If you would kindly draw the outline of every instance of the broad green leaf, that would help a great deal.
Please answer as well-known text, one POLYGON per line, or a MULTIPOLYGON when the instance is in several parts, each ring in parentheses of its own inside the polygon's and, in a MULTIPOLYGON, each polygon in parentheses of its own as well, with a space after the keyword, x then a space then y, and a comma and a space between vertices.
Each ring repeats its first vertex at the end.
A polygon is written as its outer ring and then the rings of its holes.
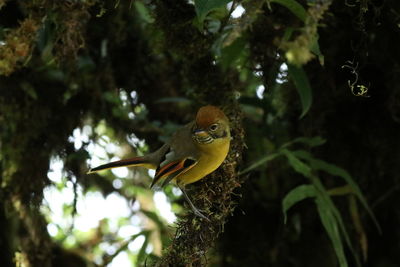
POLYGON ((194 2, 196 13, 200 23, 202 24, 206 16, 212 11, 219 8, 227 5, 230 1, 231 0, 195 0, 194 2))
POLYGON ((363 206, 367 211, 372 219, 377 228, 380 233, 381 231, 380 226, 375 216, 369 206, 367 202, 358 185, 347 171, 333 164, 324 161, 319 159, 315 159, 309 152, 302 150, 297 150, 292 152, 298 157, 305 160, 309 161, 312 168, 316 170, 321 170, 326 172, 334 176, 338 176, 344 179, 351 188, 353 192, 357 197, 363 206))
POLYGON ((300 160, 290 151, 286 149, 281 149, 281 153, 287 157, 289 163, 295 171, 301 174, 306 177, 310 178, 311 176, 311 172, 312 170, 310 166, 300 160))
POLYGON ((379 231, 381 233, 381 229, 379 224, 375 216, 369 206, 358 185, 354 181, 350 174, 345 170, 333 164, 328 163, 322 160, 316 159, 315 159, 310 162, 314 169, 317 169, 322 170, 332 175, 335 175, 343 178, 351 187, 353 191, 361 203, 367 211, 374 222, 379 231))
POLYGON ((307 113, 311 106, 312 102, 312 89, 309 82, 307 75, 303 69, 302 67, 297 66, 287 63, 288 68, 288 72, 294 83, 299 93, 302 106, 302 113, 300 117, 301 118, 307 113))
POLYGON ((262 158, 255 162, 245 169, 243 171, 239 172, 239 175, 242 175, 250 171, 255 169, 264 164, 274 159, 280 155, 279 153, 272 153, 274 154, 270 154, 263 157, 262 158))
MULTIPOLYGON (((297 172, 303 175, 311 180, 314 187, 315 187, 316 197, 322 201, 324 205, 324 210, 328 210, 331 214, 334 221, 336 221, 337 228, 339 229, 352 253, 353 254, 358 266, 359 266, 359 260, 356 253, 355 253, 348 234, 346 229, 341 215, 339 211, 334 204, 328 193, 321 182, 319 178, 315 176, 312 172, 315 168, 311 168, 313 167, 300 160, 295 152, 283 148, 279 151, 287 157, 289 163, 293 168, 297 172)), ((332 233, 332 225, 324 225, 328 223, 325 217, 321 217, 321 221, 323 222, 324 226, 327 230, 331 238, 336 238, 332 241, 335 248, 341 267, 347 266, 347 261, 343 262, 343 256, 340 247, 343 244, 337 245, 338 239, 335 237, 331 237, 332 233)), ((331 224, 334 222, 330 222, 331 224)))
POLYGON ((296 1, 294 0, 270 0, 271 3, 277 3, 287 8, 288 9, 296 16, 302 21, 305 22, 305 21, 307 17, 307 12, 303 6, 296 1))
POLYGON ((299 159, 293 152, 286 149, 282 149, 281 151, 288 159, 289 164, 292 166, 295 171, 303 175, 311 180, 316 189, 317 197, 322 199, 325 201, 326 205, 331 211, 334 216, 346 242, 348 246, 351 250, 358 263, 357 255, 355 253, 353 248, 349 237, 345 227, 343 221, 342 217, 339 211, 334 204, 328 193, 319 179, 319 178, 312 174, 312 168, 308 165, 299 159))
POLYGON ((292 206, 301 201, 307 198, 315 197, 316 195, 316 191, 314 186, 312 185, 301 185, 293 189, 288 193, 286 195, 283 200, 282 205, 282 207, 284 215, 284 221, 286 225, 287 217, 287 212, 292 206))
POLYGON ((348 265, 344 252, 343 246, 340 234, 339 228, 334 215, 333 215, 329 205, 323 198, 317 198, 316 201, 319 216, 324 227, 331 241, 339 262, 340 267, 347 267, 348 265))

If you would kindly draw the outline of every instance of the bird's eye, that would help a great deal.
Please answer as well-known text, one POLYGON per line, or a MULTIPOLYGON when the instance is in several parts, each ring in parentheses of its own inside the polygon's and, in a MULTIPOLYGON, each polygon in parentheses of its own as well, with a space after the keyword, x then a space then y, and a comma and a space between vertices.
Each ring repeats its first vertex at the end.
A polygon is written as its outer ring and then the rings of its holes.
POLYGON ((212 131, 216 131, 218 128, 218 124, 213 124, 208 128, 212 131))

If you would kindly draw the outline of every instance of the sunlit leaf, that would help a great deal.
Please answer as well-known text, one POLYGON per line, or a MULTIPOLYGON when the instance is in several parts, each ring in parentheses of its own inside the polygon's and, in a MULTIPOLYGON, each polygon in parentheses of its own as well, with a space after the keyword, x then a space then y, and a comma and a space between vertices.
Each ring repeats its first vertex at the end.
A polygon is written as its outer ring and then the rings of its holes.
POLYGON ((147 217, 155 223, 156 223, 159 229, 163 229, 165 228, 165 224, 161 219, 156 213, 151 211, 145 210, 142 209, 141 212, 147 217))
POLYGON ((307 12, 303 6, 296 1, 294 0, 270 0, 271 3, 277 3, 287 8, 288 9, 296 16, 301 20, 302 20, 304 23, 307 17, 307 12))
POLYGON ((312 185, 301 185, 293 189, 288 193, 286 195, 283 200, 282 204, 282 208, 284 215, 284 221, 286 224, 287 218, 287 212, 292 206, 301 201, 307 198, 315 197, 316 195, 315 187, 312 185))
POLYGON ((312 102, 312 89, 309 82, 306 72, 304 71, 302 67, 297 66, 287 63, 288 68, 288 72, 294 83, 299 93, 302 106, 302 113, 299 118, 301 118, 308 112, 311 106, 312 102))
POLYGON ((195 0, 194 3, 197 16, 201 24, 203 22, 208 13, 209 13, 214 10, 227 5, 230 1, 231 0, 195 0))
POLYGON ((149 243, 149 240, 150 232, 145 232, 144 235, 145 239, 142 245, 142 246, 139 251, 137 257, 137 263, 143 263, 145 259, 146 255, 146 249, 149 243))
POLYGON ((105 259, 104 266, 111 262, 118 254, 127 249, 130 243, 137 239, 138 237, 143 236, 146 238, 146 236, 152 231, 146 230, 144 230, 130 237, 130 238, 121 244, 120 245, 118 249, 114 253, 110 255, 106 255, 105 259))

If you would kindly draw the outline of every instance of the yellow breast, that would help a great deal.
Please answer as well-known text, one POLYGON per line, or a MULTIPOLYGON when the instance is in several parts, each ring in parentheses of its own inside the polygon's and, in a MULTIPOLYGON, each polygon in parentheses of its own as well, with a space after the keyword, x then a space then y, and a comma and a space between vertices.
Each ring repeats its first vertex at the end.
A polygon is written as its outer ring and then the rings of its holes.
POLYGON ((178 183, 183 184, 183 185, 193 183, 203 178, 218 168, 222 163, 228 154, 230 142, 230 138, 229 137, 225 138, 216 139, 216 140, 210 144, 200 144, 198 145, 201 152, 198 162, 195 166, 186 172, 180 175, 176 178, 178 183))

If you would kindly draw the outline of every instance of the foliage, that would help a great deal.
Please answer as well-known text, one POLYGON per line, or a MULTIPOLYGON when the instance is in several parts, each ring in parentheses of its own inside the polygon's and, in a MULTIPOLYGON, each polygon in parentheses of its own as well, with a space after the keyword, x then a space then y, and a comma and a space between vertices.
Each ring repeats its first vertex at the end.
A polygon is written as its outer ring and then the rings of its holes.
MULTIPOLYGON (((358 186, 350 175, 344 170, 334 165, 313 157, 310 153, 304 150, 289 150, 290 146, 297 143, 302 143, 314 147, 326 143, 321 137, 307 138, 302 137, 285 144, 275 152, 265 156, 240 173, 244 174, 280 156, 285 156, 289 165, 297 172, 310 180, 311 184, 306 184, 300 185, 289 191, 283 200, 282 207, 286 223, 287 217, 287 211, 295 204, 307 198, 314 198, 321 221, 327 233, 331 240, 341 267, 348 266, 344 251, 342 238, 345 240, 350 249, 354 252, 346 229, 343 222, 342 216, 332 200, 328 191, 320 180, 319 170, 324 171, 334 176, 338 176, 344 179, 350 190, 344 194, 355 194, 359 200, 363 205, 379 228, 376 219, 368 205, 358 186), (308 161, 306 162, 302 161, 301 159, 308 161)), ((357 255, 354 254, 358 263, 357 255)))
POLYGON ((0 224, 3 230, 0 236, 0 262, 5 266, 99 266, 120 266, 122 262, 138 266, 306 266, 397 266, 400 232, 396 229, 400 219, 396 206, 400 185, 397 153, 400 115, 398 32, 399 2, 394 0, 376 1, 285 0, 105 1, 85 1, 9 0, 0 2, 0 224), (180 195, 172 185, 159 192, 150 191, 151 174, 143 169, 124 169, 86 175, 88 167, 116 159, 145 154, 159 147, 177 128, 191 120, 196 109, 205 103, 222 106, 230 118, 233 140, 227 160, 214 174, 188 188, 193 201, 211 219, 211 223, 203 221, 189 212, 180 195))

